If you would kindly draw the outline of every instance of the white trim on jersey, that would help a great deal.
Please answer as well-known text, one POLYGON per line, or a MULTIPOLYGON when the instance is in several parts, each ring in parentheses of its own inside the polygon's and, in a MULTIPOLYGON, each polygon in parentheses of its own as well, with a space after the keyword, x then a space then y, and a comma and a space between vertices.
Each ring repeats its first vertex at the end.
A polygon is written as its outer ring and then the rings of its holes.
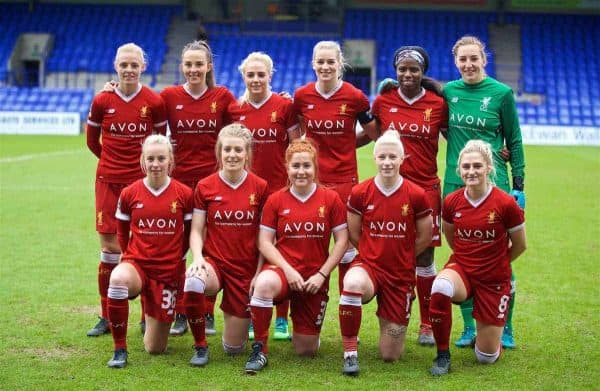
POLYGON ((289 133, 299 128, 300 124, 298 123, 297 123, 293 125, 287 129, 288 134, 289 133))
POLYGON ((485 194, 480 198, 476 200, 472 200, 468 195, 466 186, 463 192, 464 196, 469 203, 470 204, 475 208, 476 208, 480 205, 488 198, 492 191, 494 187, 493 185, 490 185, 485 194))
POLYGON ((318 86, 318 82, 315 82, 315 89, 318 94, 323 98, 327 100, 331 97, 338 91, 340 90, 343 85, 343 81, 339 79, 338 83, 330 92, 326 93, 321 91, 318 86))
POLYGON ((115 217, 119 220, 124 221, 131 221, 131 216, 122 212, 119 207, 118 207, 115 213, 115 217))
POLYGON ((184 91, 194 99, 197 100, 203 96, 208 90, 208 86, 204 87, 206 88, 198 94, 193 94, 190 89, 188 84, 186 81, 183 86, 184 91))
POLYGON ((253 102, 249 100, 246 102, 256 109, 260 109, 272 96, 272 92, 270 91, 269 91, 265 99, 260 102, 256 103, 253 102))
POLYGON ((166 183, 158 189, 154 189, 150 186, 149 185, 147 181, 148 179, 147 177, 143 179, 143 183, 146 188, 156 197, 160 196, 169 186, 171 182, 171 178, 167 176, 166 183))
POLYGON ((101 127, 101 124, 99 123, 94 122, 88 119, 87 122, 88 125, 95 127, 101 127))
POLYGON ((234 190, 235 190, 241 186, 245 181, 249 173, 245 170, 243 170, 242 177, 235 183, 230 182, 224 175, 223 170, 219 170, 218 174, 220 178, 223 182, 234 190))
POLYGON ((519 231, 525 228, 525 223, 522 223, 514 227, 507 229, 507 232, 512 233, 519 231))
POLYGON ((270 227, 262 224, 260 224, 259 227, 260 230, 262 230, 270 232, 276 232, 276 229, 270 227))
POLYGON ((140 92, 142 89, 142 84, 138 83, 137 90, 132 94, 128 96, 125 95, 117 88, 114 90, 115 94, 119 96, 122 100, 128 103, 129 102, 135 98, 140 92))
POLYGON ((190 220, 192 220, 193 213, 187 213, 185 214, 184 215, 184 219, 185 221, 190 220))
POLYGON ((404 180, 402 176, 399 177, 398 183, 393 186, 392 188, 388 189, 385 188, 381 182, 381 178, 380 178, 379 174, 377 174, 374 180, 374 182, 376 186, 384 196, 388 197, 395 193, 402 185, 404 180))
POLYGON ((331 231, 333 232, 337 232, 343 229, 347 229, 347 223, 342 223, 344 224, 341 224, 332 228, 331 231))
POLYGON ((317 187, 316 183, 312 183, 312 189, 306 195, 302 195, 296 192, 293 187, 294 186, 290 187, 290 191, 291 195, 295 197, 298 200, 303 203, 306 203, 312 196, 316 191, 317 187))
POLYGON ((409 98, 404 95, 401 90, 401 88, 398 88, 397 91, 401 99, 409 105, 411 106, 425 96, 426 90, 422 87, 421 86, 421 91, 413 98, 409 98))
POLYGON ((202 209, 194 208, 193 210, 193 214, 202 214, 206 215, 207 211, 202 209))

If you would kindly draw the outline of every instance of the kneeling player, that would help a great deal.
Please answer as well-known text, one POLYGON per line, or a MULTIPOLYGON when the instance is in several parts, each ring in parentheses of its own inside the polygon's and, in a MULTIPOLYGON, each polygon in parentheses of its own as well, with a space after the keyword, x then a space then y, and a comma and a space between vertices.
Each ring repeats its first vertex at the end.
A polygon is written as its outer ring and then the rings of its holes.
POLYGON ((357 338, 361 323, 362 305, 376 296, 378 305, 377 313, 380 327, 380 352, 384 361, 395 361, 403 354, 404 342, 409 320, 415 282, 416 256, 425 250, 431 242, 432 232, 431 210, 424 190, 399 174, 399 169, 404 159, 404 151, 398 132, 389 130, 375 142, 374 156, 378 171, 376 176, 361 183, 353 188, 348 203, 348 227, 351 241, 359 248, 359 258, 344 277, 342 294, 340 298, 339 316, 344 349, 344 359, 343 374, 356 376, 359 372, 357 348, 357 338))
POLYGON ((107 363, 110 368, 123 368, 127 363, 127 345, 126 340, 129 311, 128 300, 141 294, 145 304, 146 332, 144 336, 145 350, 152 354, 163 353, 167 347, 170 325, 173 320, 176 297, 180 288, 178 286, 177 269, 186 250, 192 209, 192 192, 188 187, 169 177, 174 164, 172 147, 167 137, 160 135, 153 135, 146 138, 142 147, 141 164, 146 177, 128 186, 121 192, 116 214, 119 223, 117 232, 120 245, 124 251, 119 264, 111 273, 108 291, 108 315, 115 348, 113 358, 107 363))

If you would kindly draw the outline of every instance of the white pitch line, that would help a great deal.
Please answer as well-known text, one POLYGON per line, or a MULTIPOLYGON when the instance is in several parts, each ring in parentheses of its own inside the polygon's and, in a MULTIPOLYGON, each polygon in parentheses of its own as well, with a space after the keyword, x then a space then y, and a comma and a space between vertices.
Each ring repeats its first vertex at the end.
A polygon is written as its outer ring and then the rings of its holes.
POLYGON ((44 158, 49 157, 69 155, 77 154, 81 153, 85 151, 85 149, 78 149, 74 150, 66 150, 50 152, 41 153, 24 155, 20 155, 11 157, 1 158, 0 160, 0 164, 8 163, 12 163, 25 161, 44 158))

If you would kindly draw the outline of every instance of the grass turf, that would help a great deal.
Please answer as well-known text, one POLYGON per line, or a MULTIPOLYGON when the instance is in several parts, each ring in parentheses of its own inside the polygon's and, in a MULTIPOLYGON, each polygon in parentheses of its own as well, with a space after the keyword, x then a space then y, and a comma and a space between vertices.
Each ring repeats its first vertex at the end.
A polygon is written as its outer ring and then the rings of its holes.
MULTIPOLYGON (((357 379, 341 376, 342 351, 337 314, 337 284, 335 272, 331 282, 331 297, 321 338, 321 350, 315 359, 296 358, 289 342, 270 341, 269 368, 255 377, 245 376, 243 369, 247 354, 236 357, 225 356, 221 348, 222 315, 217 311, 218 336, 209 337, 211 360, 207 368, 190 368, 187 363, 192 353, 192 339, 189 333, 182 337, 171 338, 167 355, 151 356, 144 352, 139 327, 139 303, 132 301, 129 331, 129 366, 123 370, 111 370, 105 366, 112 353, 112 341, 109 335, 89 339, 84 332, 95 323, 98 309, 96 275, 99 253, 94 224, 93 182, 96 160, 86 148, 84 137, 0 136, 0 325, 0 389, 186 389, 204 387, 212 389, 427 389, 595 389, 600 382, 598 362, 600 320, 598 301, 600 274, 595 263, 599 254, 600 218, 600 148, 526 146, 527 174, 526 182, 528 250, 514 265, 518 281, 517 302, 514 322, 517 350, 504 352, 498 364, 487 366, 477 364, 471 349, 452 348, 453 370, 449 376, 437 380, 427 374, 435 349, 417 346, 418 308, 415 302, 403 359, 393 364, 383 363, 378 356, 378 327, 372 303, 364 308, 359 349, 361 373, 357 379)), ((358 151, 362 180, 374 173, 370 150, 368 146, 358 151)), ((448 249, 445 243, 435 254, 438 270, 447 259, 448 249)), ((455 306, 452 340, 462 331, 459 311, 455 306)), ((445 145, 440 144, 440 167, 442 172, 445 145)))

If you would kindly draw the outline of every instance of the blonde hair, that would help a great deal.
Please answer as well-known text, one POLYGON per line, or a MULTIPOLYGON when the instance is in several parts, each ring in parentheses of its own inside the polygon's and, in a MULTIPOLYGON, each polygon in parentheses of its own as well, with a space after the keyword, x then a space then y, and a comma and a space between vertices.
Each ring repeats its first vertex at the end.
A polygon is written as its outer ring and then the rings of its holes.
POLYGON ((312 60, 314 61, 319 50, 334 50, 336 53, 336 58, 340 64, 340 68, 338 76, 338 80, 342 78, 344 70, 348 65, 345 60, 340 46, 338 42, 334 41, 319 41, 313 48, 312 60))
MULTIPOLYGON (((267 69, 267 73, 271 76, 273 75, 274 69, 273 61, 270 56, 269 56, 263 52, 252 52, 244 59, 238 67, 238 70, 243 78, 245 75, 245 70, 248 65, 251 61, 255 61, 263 63, 267 69)), ((249 92, 247 88, 246 88, 243 94, 240 98, 240 103, 242 104, 249 101, 249 92)))
POLYGON ((456 41, 452 49, 452 54, 456 60, 458 49, 462 46, 471 45, 475 45, 479 47, 481 56, 485 64, 487 64, 487 55, 485 52, 485 44, 478 38, 474 36, 465 35, 456 41))
POLYGON ((142 152, 140 156, 140 163, 143 173, 147 175, 147 172, 144 163, 145 154, 148 146, 156 144, 161 145, 166 145, 167 147, 170 162, 169 167, 168 174, 170 175, 175 165, 173 147, 168 137, 160 134, 154 134, 147 137, 144 141, 142 145, 142 152))
POLYGON ((456 171, 458 176, 460 177, 460 163, 464 154, 469 153, 479 153, 483 158, 485 162, 490 168, 490 172, 488 176, 489 182, 493 184, 496 173, 496 169, 494 163, 492 149, 490 144, 484 141, 477 139, 468 141, 460 152, 458 160, 458 165, 456 171))
MULTIPOLYGON (((286 168, 288 167, 294 154, 299 153, 308 152, 311 158, 314 168, 315 175, 314 176, 314 182, 318 184, 318 149, 315 143, 312 139, 308 138, 300 138, 292 141, 287 148, 285 154, 285 160, 286 168)), ((288 177, 288 186, 290 186, 289 179, 288 177)))
POLYGON ((206 73, 206 83, 209 88, 213 88, 216 84, 215 79, 215 75, 212 50, 206 41, 198 40, 186 44, 182 50, 182 58, 187 51, 196 50, 202 51, 206 54, 207 62, 212 65, 212 69, 206 73))
POLYGON ((122 45, 117 49, 116 54, 114 60, 114 64, 116 67, 118 57, 124 52, 133 52, 139 55, 142 60, 143 65, 147 64, 146 55, 146 54, 142 48, 136 44, 131 42, 122 45))
POLYGON ((219 133, 215 147, 215 153, 219 167, 222 168, 222 156, 223 138, 227 137, 238 138, 244 140, 244 147, 246 151, 246 157, 245 168, 249 169, 252 158, 252 145, 253 139, 252 134, 247 127, 240 123, 232 123, 222 128, 219 133))
POLYGON ((375 142, 373 153, 374 157, 377 149, 380 145, 391 145, 397 147, 400 157, 403 158, 405 157, 405 153, 403 145, 401 141, 399 132, 395 130, 386 130, 375 142))

